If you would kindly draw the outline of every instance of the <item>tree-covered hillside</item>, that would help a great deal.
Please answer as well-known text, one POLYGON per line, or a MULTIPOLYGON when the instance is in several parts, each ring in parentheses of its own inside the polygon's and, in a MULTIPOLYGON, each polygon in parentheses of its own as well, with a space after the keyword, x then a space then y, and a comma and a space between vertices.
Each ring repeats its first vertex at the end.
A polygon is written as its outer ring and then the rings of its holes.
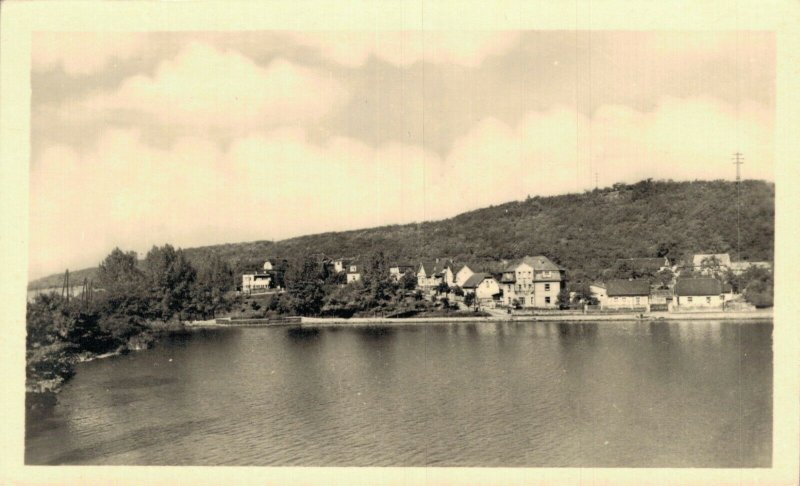
MULTIPOLYGON (((304 236, 276 242, 262 241, 186 249, 186 256, 194 262, 205 260, 215 253, 227 261, 236 272, 258 267, 265 258, 294 259, 304 255, 323 254, 329 257, 366 257, 376 250, 382 250, 389 260, 417 261, 421 259, 447 257, 463 262, 500 260, 541 253, 568 269, 568 277, 574 280, 594 279, 617 258, 659 256, 665 255, 675 261, 695 253, 729 253, 736 259, 737 233, 736 184, 728 181, 702 181, 682 182, 645 180, 634 184, 616 184, 612 187, 576 194, 532 198, 468 212, 446 220, 304 236)), ((741 256, 744 261, 772 260, 774 245, 774 184, 749 179, 741 184, 741 256)), ((458 197, 455 187, 453 197, 458 197)))

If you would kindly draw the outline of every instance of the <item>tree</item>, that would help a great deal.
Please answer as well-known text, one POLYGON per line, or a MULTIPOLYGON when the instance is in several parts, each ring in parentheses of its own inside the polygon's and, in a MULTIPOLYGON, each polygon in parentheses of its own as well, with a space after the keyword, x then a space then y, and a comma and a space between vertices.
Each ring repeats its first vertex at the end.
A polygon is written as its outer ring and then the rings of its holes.
POLYGON ((473 292, 469 292, 464 294, 464 303, 467 307, 471 307, 475 304, 476 298, 475 300, 475 295, 473 292))
POLYGON ((559 292, 557 298, 557 302, 560 308, 565 308, 569 306, 570 302, 570 291, 566 288, 562 288, 559 292))
POLYGON ((97 281, 99 288, 103 289, 107 292, 128 291, 132 285, 140 282, 142 277, 142 273, 137 267, 137 256, 136 252, 124 252, 117 247, 99 264, 98 268, 97 281))
POLYGON ((285 275, 287 298, 281 299, 281 303, 290 311, 298 315, 318 315, 322 307, 325 293, 318 263, 311 257, 306 256, 302 260, 290 263, 287 268, 285 275))
POLYGON ((435 288, 437 295, 444 294, 449 294, 450 290, 450 288, 446 282, 442 281, 435 288))
POLYGON ((771 307, 773 304, 774 285, 772 272, 763 268, 751 267, 742 274, 742 280, 745 284, 743 293, 746 300, 757 307, 771 307))
POLYGON ((102 291, 97 294, 99 298, 96 304, 100 312, 107 315, 115 314, 144 316, 148 315, 148 301, 149 297, 146 286, 144 273, 140 270, 137 264, 138 260, 135 252, 124 252, 116 247, 100 264, 98 268, 97 280, 98 286, 102 291))
POLYGON ((723 275, 723 269, 720 261, 717 257, 712 255, 704 258, 701 262, 700 269, 702 274, 715 277, 716 278, 721 279, 723 275))
POLYGON ((151 317, 165 321, 180 316, 181 312, 188 308, 191 300, 192 287, 196 278, 196 272, 187 259, 183 251, 167 244, 162 247, 153 247, 147 254, 143 263, 146 283, 150 301, 150 311, 151 317))
POLYGON ((459 286, 454 286, 452 289, 454 295, 458 297, 464 297, 465 295, 465 293, 463 289, 459 286))
POLYGON ((667 289, 673 283, 675 276, 671 269, 666 268, 659 271, 655 276, 655 283, 657 283, 661 289, 667 289))
POLYGON ((389 271, 389 269, 383 251, 376 251, 371 255, 365 268, 363 278, 364 286, 369 292, 370 307, 379 306, 392 298, 396 285, 392 280, 389 271))
POLYGON ((226 296, 233 286, 233 272, 229 265, 218 254, 212 254, 210 258, 200 264, 192 290, 192 299, 191 312, 204 318, 215 317, 218 311, 231 308, 231 301, 226 296))
POLYGON ((409 270, 400 278, 400 287, 405 290, 411 291, 416 289, 418 283, 416 274, 413 271, 409 270))

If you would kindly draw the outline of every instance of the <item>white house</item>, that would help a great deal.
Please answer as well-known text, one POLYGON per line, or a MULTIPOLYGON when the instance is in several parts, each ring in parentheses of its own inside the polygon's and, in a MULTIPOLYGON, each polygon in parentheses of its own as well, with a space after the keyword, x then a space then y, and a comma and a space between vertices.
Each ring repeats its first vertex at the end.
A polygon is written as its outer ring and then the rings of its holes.
POLYGON ((468 265, 464 264, 457 268, 454 277, 454 281, 455 285, 463 288, 466 281, 475 273, 468 265))
POLYGON ((273 270, 274 266, 273 261, 271 260, 266 260, 263 265, 263 271, 266 272, 273 270))
POLYGON ((348 284, 356 281, 360 281, 362 277, 362 269, 360 265, 354 263, 350 263, 347 267, 347 271, 346 280, 348 284))
POLYGON ((515 301, 525 308, 553 308, 558 306, 557 297, 564 283, 564 271, 546 257, 540 256, 529 256, 510 262, 502 272, 501 284, 503 292, 503 303, 508 306, 513 305, 515 301))
POLYGON ((260 292, 263 292, 269 289, 271 282, 271 278, 269 274, 265 272, 250 272, 242 274, 242 292, 248 294, 260 292))
POLYGON ((678 278, 676 281, 674 302, 673 307, 677 309, 722 309, 724 302, 723 287, 721 282, 714 278, 678 278))
POLYGON ((488 274, 482 273, 475 273, 467 280, 462 287, 466 294, 471 293, 475 295, 476 302, 481 305, 489 305, 493 306, 495 299, 500 293, 500 285, 495 278, 488 274))
POLYGON ((649 304, 650 286, 649 281, 644 279, 624 280, 617 279, 608 281, 605 285, 606 297, 600 301, 601 308, 606 309, 632 309, 649 311, 649 304))
POLYGON ((419 265, 417 269, 417 287, 423 290, 432 290, 441 283, 444 282, 451 286, 454 281, 453 272, 446 263, 437 260, 433 262, 424 262, 419 265))
POLYGON ((596 298, 599 304, 602 305, 602 301, 603 303, 607 297, 607 291, 606 284, 601 282, 597 282, 589 285, 591 295, 596 298))
POLYGON ((346 258, 339 258, 331 261, 335 273, 341 273, 345 271, 350 260, 346 258))
POLYGON ((444 264, 443 269, 442 267, 441 273, 442 279, 444 283, 451 287, 455 285, 455 275, 452 269, 452 264, 444 264))
POLYGON ((389 269, 390 276, 395 280, 398 280, 409 271, 414 272, 414 265, 410 264, 399 263, 397 264, 393 264, 389 269))
POLYGON ((723 254, 695 254, 693 257, 692 263, 694 270, 706 273, 710 273, 710 267, 717 266, 723 271, 731 267, 731 260, 729 254, 725 253, 723 254))

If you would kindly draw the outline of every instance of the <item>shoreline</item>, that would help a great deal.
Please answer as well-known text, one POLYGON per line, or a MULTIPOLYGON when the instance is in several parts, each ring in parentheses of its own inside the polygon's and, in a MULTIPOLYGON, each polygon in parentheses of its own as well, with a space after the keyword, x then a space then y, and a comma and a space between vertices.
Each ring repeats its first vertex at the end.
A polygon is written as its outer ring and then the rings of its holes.
MULTIPOLYGON (((644 314, 642 318, 635 314, 605 314, 597 315, 587 314, 524 316, 517 315, 482 317, 451 317, 409 318, 325 318, 303 317, 301 321, 301 327, 334 327, 381 325, 416 325, 462 323, 511 322, 552 322, 575 323, 610 322, 659 322, 682 321, 717 321, 740 322, 744 321, 773 322, 773 310, 764 311, 738 312, 718 312, 656 313, 644 314)), ((218 325, 214 327, 229 327, 218 325)))
POLYGON ((645 314, 574 314, 556 315, 552 314, 538 315, 504 315, 473 317, 460 316, 456 317, 425 317, 397 318, 375 317, 343 318, 317 317, 303 317, 297 322, 271 322, 267 318, 260 322, 253 320, 239 324, 225 324, 215 320, 186 322, 186 330, 243 328, 306 327, 349 327, 383 325, 416 325, 501 322, 551 322, 574 323, 612 322, 662 322, 693 321, 758 322, 773 322, 773 309, 759 311, 737 312, 690 312, 680 313, 660 312, 645 314))

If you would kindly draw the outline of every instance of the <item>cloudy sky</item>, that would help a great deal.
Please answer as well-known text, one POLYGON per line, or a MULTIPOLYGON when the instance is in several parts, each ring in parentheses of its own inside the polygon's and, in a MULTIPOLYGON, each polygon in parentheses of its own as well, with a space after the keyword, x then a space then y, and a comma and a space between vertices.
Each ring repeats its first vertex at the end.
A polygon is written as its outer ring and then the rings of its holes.
POLYGON ((729 158, 735 150, 745 153, 744 177, 772 180, 775 91, 775 37, 770 33, 624 32, 285 32, 226 33, 34 34, 32 56, 32 153, 30 173, 30 277, 95 265, 115 246, 145 252, 151 245, 169 242, 182 247, 263 239, 280 239, 310 233, 443 218, 468 210, 524 197, 582 191, 595 185, 596 173, 601 186, 647 178, 694 179, 733 179, 735 172, 729 158))

